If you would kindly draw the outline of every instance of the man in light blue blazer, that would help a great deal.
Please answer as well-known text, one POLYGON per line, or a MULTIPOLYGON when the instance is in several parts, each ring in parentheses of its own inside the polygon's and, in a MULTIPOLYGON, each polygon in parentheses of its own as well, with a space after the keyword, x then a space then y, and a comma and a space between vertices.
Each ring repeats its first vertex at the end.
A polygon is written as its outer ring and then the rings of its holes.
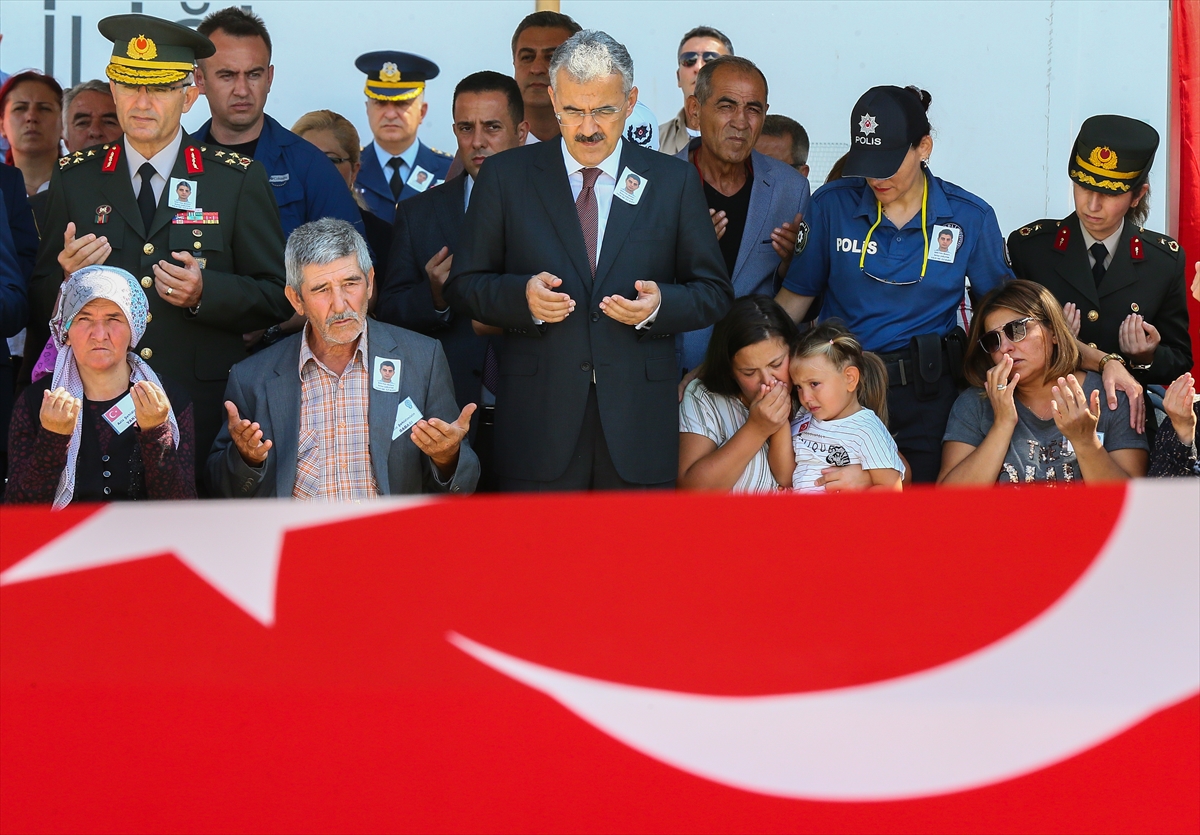
POLYGON ((479 462, 466 439, 475 403, 458 410, 446 355, 435 339, 365 318, 374 276, 367 244, 347 221, 324 219, 300 226, 289 239, 285 253, 288 299, 309 321, 304 330, 233 366, 226 389, 226 420, 207 459, 207 481, 214 494, 231 498, 289 497, 307 500, 359 500, 383 495, 431 493, 472 493, 479 478, 479 462))
MULTIPOLYGON (((810 188, 807 179, 789 166, 753 150, 760 135, 767 108, 767 82, 761 71, 747 58, 724 56, 707 63, 697 77, 695 92, 686 100, 689 113, 699 119, 701 134, 676 155, 692 163, 699 173, 736 297, 754 294, 775 295, 798 247, 802 248, 807 228, 802 221, 809 204, 810 188)), ((676 345, 684 374, 702 363, 712 327, 680 334, 676 345)))

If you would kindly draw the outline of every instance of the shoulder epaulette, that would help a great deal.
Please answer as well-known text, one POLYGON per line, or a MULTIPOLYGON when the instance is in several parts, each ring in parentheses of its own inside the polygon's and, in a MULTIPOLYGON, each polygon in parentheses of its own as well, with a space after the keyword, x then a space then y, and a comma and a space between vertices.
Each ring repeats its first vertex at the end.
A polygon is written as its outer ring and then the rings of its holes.
POLYGON ((453 159, 453 155, 439 150, 430 146, 426 146, 431 151, 435 154, 444 158, 449 159, 453 159))
POLYGON ((204 144, 199 147, 202 155, 206 158, 222 164, 228 167, 243 171, 247 170, 253 160, 217 145, 204 144))
POLYGON ((1182 249, 1179 243, 1174 239, 1167 235, 1149 230, 1139 229, 1139 236, 1145 243, 1150 244, 1168 253, 1173 256, 1177 256, 1182 249))
POLYGON ((1025 238, 1032 237, 1056 231, 1061 227, 1062 219, 1042 219, 1016 229, 1010 237, 1025 238))
POLYGON ((78 165, 93 157, 101 157, 103 154, 97 154, 96 149, 89 149, 86 151, 76 151, 60 158, 58 162, 60 170, 78 165))

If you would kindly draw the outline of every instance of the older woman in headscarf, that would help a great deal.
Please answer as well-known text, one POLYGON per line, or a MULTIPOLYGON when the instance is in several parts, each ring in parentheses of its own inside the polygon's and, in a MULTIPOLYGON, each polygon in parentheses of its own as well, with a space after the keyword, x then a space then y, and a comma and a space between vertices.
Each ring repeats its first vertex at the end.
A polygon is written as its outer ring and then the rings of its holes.
POLYGON ((96 502, 145 499, 195 499, 192 404, 183 388, 161 379, 133 350, 144 333, 148 318, 148 300, 135 278, 123 269, 91 265, 72 274, 62 288, 56 313, 50 324, 57 355, 53 371, 24 390, 14 412, 9 433, 9 477, 6 498, 9 503, 52 503, 57 510, 74 501, 96 502))

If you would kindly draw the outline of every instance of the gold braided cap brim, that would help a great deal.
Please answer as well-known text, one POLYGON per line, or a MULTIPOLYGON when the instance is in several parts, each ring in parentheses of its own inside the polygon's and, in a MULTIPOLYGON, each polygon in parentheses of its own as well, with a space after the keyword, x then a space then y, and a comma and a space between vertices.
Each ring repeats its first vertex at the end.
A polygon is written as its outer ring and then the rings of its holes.
POLYGON ((162 69, 146 67, 127 67, 117 63, 109 63, 106 68, 105 73, 107 77, 115 82, 137 86, 148 85, 152 86, 172 84, 185 79, 193 69, 190 65, 186 70, 174 69, 162 69))

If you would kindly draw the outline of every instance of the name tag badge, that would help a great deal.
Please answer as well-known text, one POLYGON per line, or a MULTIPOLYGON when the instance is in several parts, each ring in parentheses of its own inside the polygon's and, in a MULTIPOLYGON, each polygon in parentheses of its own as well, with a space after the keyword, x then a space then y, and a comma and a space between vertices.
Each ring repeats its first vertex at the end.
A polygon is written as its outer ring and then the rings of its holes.
POLYGON ((957 250, 961 247, 963 230, 956 225, 933 225, 929 249, 929 260, 944 263, 953 263, 957 250))
POLYGON ((401 360, 383 357, 375 357, 372 381, 372 387, 376 390, 384 392, 397 392, 399 385, 401 360))
POLYGON ((171 178, 169 184, 168 207, 188 211, 197 211, 197 185, 196 181, 178 178, 171 178))
MULTIPOLYGON (((1064 436, 1063 439, 1063 448, 1064 452, 1067 457, 1075 456, 1075 452, 1070 441, 1064 436)), ((1096 432, 1098 439, 1102 446, 1103 446, 1105 438, 1105 432, 1096 432)))
POLYGON ((281 187, 287 184, 290 178, 290 173, 285 173, 283 174, 271 175, 269 178, 269 183, 275 187, 281 187))
POLYGON ((407 182, 406 185, 418 192, 423 192, 435 184, 436 178, 432 173, 419 166, 414 166, 414 169, 407 182))
POLYGON ((394 440, 414 426, 423 416, 410 397, 399 404, 397 408, 397 413, 392 438, 394 440))
POLYGON ((103 417, 117 434, 121 434, 136 422, 136 417, 134 401, 130 392, 104 413, 103 417))
POLYGON ((637 205, 648 183, 645 177, 632 171, 629 167, 625 167, 617 181, 614 196, 631 205, 637 205))

